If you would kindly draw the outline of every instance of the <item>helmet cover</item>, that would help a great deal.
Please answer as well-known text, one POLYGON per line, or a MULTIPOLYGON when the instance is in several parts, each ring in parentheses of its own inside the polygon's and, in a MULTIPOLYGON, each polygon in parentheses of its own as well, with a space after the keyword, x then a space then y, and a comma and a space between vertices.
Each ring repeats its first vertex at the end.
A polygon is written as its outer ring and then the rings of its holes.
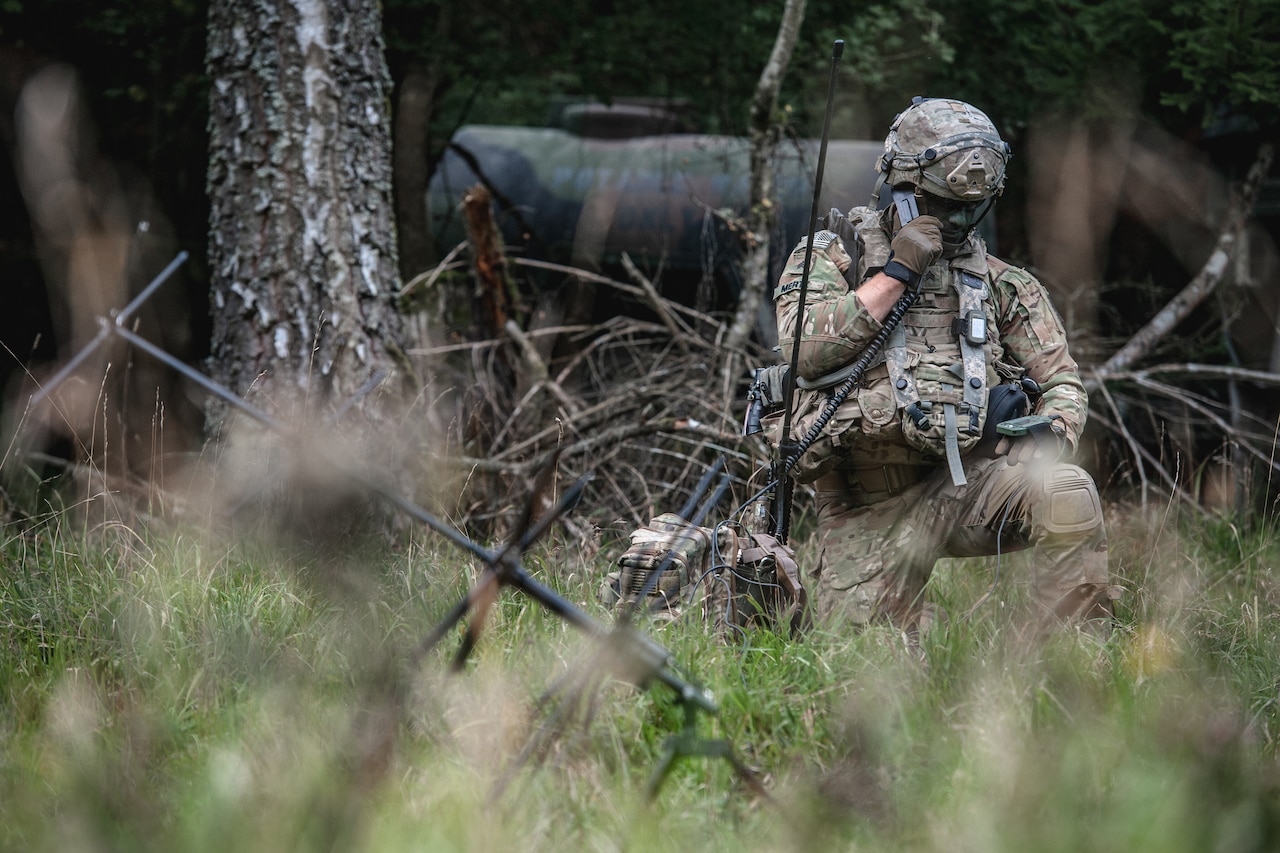
POLYGON ((1003 189, 1007 162, 1012 152, 986 114, 969 104, 951 99, 917 97, 907 109, 895 117, 885 142, 885 152, 876 167, 890 187, 910 184, 934 196, 953 202, 976 203, 999 195, 1003 189))

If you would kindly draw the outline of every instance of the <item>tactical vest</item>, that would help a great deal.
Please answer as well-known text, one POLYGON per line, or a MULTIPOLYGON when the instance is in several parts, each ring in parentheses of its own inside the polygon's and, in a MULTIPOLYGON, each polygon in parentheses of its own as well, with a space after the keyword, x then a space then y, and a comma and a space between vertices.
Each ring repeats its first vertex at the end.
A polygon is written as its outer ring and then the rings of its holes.
MULTIPOLYGON (((982 244, 975 240, 975 253, 951 261, 942 260, 925 272, 920 296, 895 330, 882 354, 865 373, 859 388, 845 400, 791 473, 800 482, 809 482, 835 468, 872 468, 888 465, 930 464, 945 458, 954 484, 965 485, 962 458, 981 438, 986 418, 989 389, 998 381, 995 365, 1004 353, 994 329, 990 277, 982 244)), ((856 265, 860 273, 883 265, 888 255, 888 236, 874 224, 874 214, 857 208, 849 217, 859 219, 856 265)), ((800 382, 808 388, 797 396, 793 420, 795 437, 804 436, 830 398, 830 388, 839 383, 838 371, 826 382, 800 382)))
POLYGON ((885 352, 887 378, 892 387, 903 438, 907 443, 927 456, 945 456, 954 484, 966 484, 961 457, 980 440, 985 420, 989 388, 996 382, 990 312, 991 295, 987 280, 970 272, 950 268, 944 263, 933 266, 924 277, 921 296, 894 331, 885 352))

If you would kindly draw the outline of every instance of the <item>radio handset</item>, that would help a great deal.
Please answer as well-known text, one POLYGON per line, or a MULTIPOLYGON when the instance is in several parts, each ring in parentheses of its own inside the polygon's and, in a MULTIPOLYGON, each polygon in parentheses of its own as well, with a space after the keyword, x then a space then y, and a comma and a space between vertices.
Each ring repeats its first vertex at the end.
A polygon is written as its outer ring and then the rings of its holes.
POLYGON ((905 225, 919 216, 919 210, 913 188, 896 187, 892 191, 892 197, 897 210, 900 226, 905 225))

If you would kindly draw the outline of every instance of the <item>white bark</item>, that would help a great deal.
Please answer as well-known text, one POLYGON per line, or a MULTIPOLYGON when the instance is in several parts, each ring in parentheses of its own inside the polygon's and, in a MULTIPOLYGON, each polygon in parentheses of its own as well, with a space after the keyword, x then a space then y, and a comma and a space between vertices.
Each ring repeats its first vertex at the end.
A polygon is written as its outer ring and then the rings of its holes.
POLYGON ((375 0, 214 0, 210 8, 207 65, 211 82, 209 175, 211 296, 213 333, 210 373, 238 395, 250 390, 284 401, 298 397, 340 405, 377 371, 391 366, 401 327, 392 302, 399 287, 391 196, 390 83, 383 53, 380 4, 375 0))

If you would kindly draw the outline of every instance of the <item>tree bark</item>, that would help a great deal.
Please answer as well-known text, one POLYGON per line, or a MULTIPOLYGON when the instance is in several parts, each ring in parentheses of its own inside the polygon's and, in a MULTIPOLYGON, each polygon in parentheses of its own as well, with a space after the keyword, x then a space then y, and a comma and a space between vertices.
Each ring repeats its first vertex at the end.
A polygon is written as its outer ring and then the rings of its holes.
POLYGON ((751 108, 749 137, 750 191, 747 239, 743 264, 743 291, 725 344, 731 350, 739 348, 750 336, 764 295, 769 288, 770 233, 778 218, 773 196, 773 159, 779 136, 779 127, 775 117, 778 93, 796 43, 805 12, 806 0, 787 0, 770 57, 760 76, 751 108))
MULTIPOLYGON (((212 340, 209 373, 232 391, 283 406, 301 399, 338 408, 376 375, 395 366, 402 326, 393 301, 399 286, 392 199, 389 100, 391 84, 385 61, 379 0, 213 0, 209 15, 207 68, 211 86, 209 171, 212 340)), ((210 412, 210 433, 220 433, 222 412, 210 412)))

